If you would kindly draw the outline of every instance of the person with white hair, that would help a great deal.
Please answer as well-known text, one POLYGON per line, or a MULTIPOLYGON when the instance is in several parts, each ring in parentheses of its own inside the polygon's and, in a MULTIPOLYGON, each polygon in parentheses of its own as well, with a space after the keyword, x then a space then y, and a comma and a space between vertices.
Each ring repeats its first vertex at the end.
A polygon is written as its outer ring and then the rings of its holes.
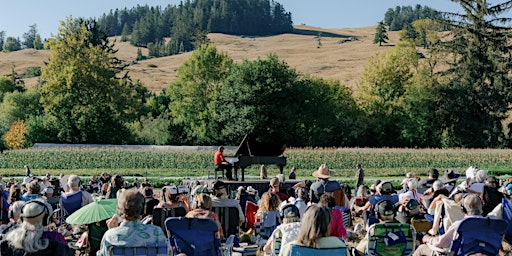
POLYGON ((144 207, 144 197, 140 192, 135 189, 127 189, 120 194, 117 204, 117 214, 107 221, 108 229, 103 236, 99 250, 96 255, 101 256, 111 255, 109 250, 114 246, 127 246, 140 247, 158 244, 164 244, 168 242, 168 240, 160 227, 149 224, 143 224, 140 220, 144 207), (119 218, 123 220, 119 225, 119 218))
POLYGON ((80 178, 76 175, 69 175, 67 184, 70 190, 64 194, 67 196, 70 196, 74 194, 81 193, 82 197, 82 202, 81 206, 84 206, 94 201, 91 194, 86 191, 81 190, 81 183, 80 178))
POLYGON ((28 202, 22 207, 20 215, 21 223, 8 233, 0 244, 0 255, 39 255, 43 256, 48 255, 54 255, 71 256, 75 254, 72 251, 66 244, 63 236, 56 231, 45 231, 45 227, 51 222, 51 206, 41 200, 33 200, 28 202))
POLYGON ((427 234, 422 238, 423 243, 416 250, 413 255, 415 256, 428 255, 432 255, 432 249, 427 245, 432 245, 438 248, 449 248, 452 242, 456 239, 458 235, 456 231, 463 220, 470 217, 482 217, 482 202, 478 195, 474 194, 468 194, 464 196, 461 202, 461 206, 465 212, 465 217, 461 220, 455 222, 447 229, 443 235, 438 236, 434 236, 427 234))

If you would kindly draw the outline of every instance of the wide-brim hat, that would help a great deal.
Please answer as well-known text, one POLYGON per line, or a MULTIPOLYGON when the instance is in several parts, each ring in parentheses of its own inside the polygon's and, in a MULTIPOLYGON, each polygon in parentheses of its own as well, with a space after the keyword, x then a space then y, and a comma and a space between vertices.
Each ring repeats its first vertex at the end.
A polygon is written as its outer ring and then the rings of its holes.
POLYGON ((333 170, 329 169, 327 165, 326 164, 322 164, 318 169, 318 170, 312 173, 312 176, 319 178, 329 178, 336 172, 333 170))
POLYGON ((457 173, 450 169, 446 170, 442 178, 443 183, 451 183, 457 181, 460 176, 460 173, 457 173))

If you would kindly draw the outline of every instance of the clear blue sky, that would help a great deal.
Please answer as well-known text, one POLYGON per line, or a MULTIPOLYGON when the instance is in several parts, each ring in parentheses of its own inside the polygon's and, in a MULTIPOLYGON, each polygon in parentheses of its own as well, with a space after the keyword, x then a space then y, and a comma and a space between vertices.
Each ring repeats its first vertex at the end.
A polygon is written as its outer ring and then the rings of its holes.
MULTIPOLYGON (((180 1, 176 0, 148 0, 139 2, 124 0, 89 0, 85 1, 65 0, 49 0, 45 1, 11 1, 5 5, 0 16, 0 31, 5 31, 7 36, 20 37, 29 30, 29 26, 36 24, 38 32, 44 39, 56 34, 61 21, 65 20, 67 16, 88 18, 93 17, 98 17, 112 9, 127 7, 129 9, 138 4, 142 5, 157 6, 177 5, 180 1)), ((325 28, 343 28, 371 26, 382 20, 387 9, 397 6, 414 6, 419 3, 441 11, 456 11, 460 8, 448 0, 417 1, 413 0, 345 0, 276 0, 283 5, 286 10, 291 12, 294 24, 305 24, 325 28)))

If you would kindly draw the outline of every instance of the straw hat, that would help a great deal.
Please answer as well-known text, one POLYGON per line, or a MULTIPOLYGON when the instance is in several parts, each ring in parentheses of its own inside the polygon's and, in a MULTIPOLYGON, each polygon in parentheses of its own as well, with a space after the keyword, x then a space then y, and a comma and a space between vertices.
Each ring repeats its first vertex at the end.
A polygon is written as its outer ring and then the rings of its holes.
POLYGON ((323 179, 329 178, 332 176, 335 171, 328 168, 329 167, 325 164, 322 164, 318 169, 317 171, 313 172, 312 176, 319 178, 325 178, 323 179))

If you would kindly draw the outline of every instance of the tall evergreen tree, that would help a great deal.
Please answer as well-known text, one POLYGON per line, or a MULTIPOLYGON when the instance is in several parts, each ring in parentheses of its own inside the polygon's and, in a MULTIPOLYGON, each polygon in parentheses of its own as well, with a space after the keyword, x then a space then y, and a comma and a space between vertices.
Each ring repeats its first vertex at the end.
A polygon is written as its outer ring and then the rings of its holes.
POLYGON ((454 56, 454 60, 446 74, 449 81, 441 91, 442 99, 441 112, 444 116, 443 120, 443 142, 446 147, 494 147, 502 145, 505 139, 502 125, 510 109, 512 97, 510 71, 512 67, 511 58, 511 44, 509 39, 512 35, 511 28, 507 25, 512 21, 508 13, 512 6, 512 1, 508 1, 492 4, 485 0, 475 0, 469 1, 451 0, 460 5, 465 12, 464 14, 444 13, 453 34, 453 38, 446 46, 447 51, 454 56))
POLYGON ((387 43, 387 40, 389 40, 387 33, 387 30, 385 25, 382 21, 380 22, 379 22, 377 27, 376 30, 375 37, 373 42, 374 44, 379 43, 379 46, 382 46, 382 43, 387 43))

